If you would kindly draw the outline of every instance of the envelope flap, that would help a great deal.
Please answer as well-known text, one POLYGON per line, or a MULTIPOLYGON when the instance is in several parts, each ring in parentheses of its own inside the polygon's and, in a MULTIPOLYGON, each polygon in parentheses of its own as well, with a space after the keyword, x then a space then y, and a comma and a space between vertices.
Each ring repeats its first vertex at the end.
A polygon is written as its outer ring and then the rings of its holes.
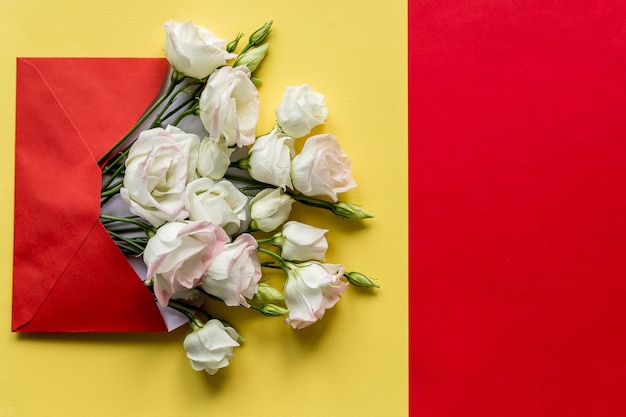
POLYGON ((169 68, 167 60, 160 58, 27 58, 27 62, 32 63, 42 75, 49 87, 91 151, 97 158, 104 154, 118 139, 122 137, 139 118, 157 95, 169 68))
POLYGON ((27 331, 34 332, 111 332, 166 331, 167 329, 151 294, 145 287, 123 255, 117 248, 100 222, 96 222, 86 238, 70 261, 62 279, 58 280, 53 289, 41 304, 36 314, 28 324, 27 331))
POLYGON ((17 86, 19 93, 16 100, 16 129, 15 186, 15 218, 13 302, 13 328, 19 327, 29 321, 67 266, 69 258, 84 240, 99 216, 99 193, 98 186, 100 174, 91 154, 36 68, 27 62, 19 59, 17 86), (59 253, 68 255, 60 258, 59 253))

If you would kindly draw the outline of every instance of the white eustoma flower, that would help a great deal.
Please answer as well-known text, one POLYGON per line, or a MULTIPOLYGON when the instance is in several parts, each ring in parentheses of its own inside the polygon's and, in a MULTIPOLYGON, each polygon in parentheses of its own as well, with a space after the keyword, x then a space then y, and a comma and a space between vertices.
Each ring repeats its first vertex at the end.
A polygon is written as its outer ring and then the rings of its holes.
POLYGON ((294 261, 300 261, 317 260, 321 261, 325 260, 326 252, 328 248, 328 243, 325 236, 328 230, 319 228, 295 221, 289 221, 283 227, 281 236, 274 239, 281 245, 281 256, 286 259, 294 261))
POLYGON ((190 77, 200 79, 207 77, 219 67, 224 66, 227 60, 235 58, 236 54, 227 52, 225 48, 227 40, 218 38, 210 31, 189 21, 185 22, 167 21, 163 26, 166 31, 165 55, 171 66, 179 72, 190 77))
POLYGON ((236 146, 241 147, 251 145, 255 140, 255 132, 259 114, 259 93, 250 79, 250 70, 245 66, 231 67, 227 66, 219 69, 210 76, 200 97, 199 106, 199 116, 211 139, 215 141, 223 140, 226 146, 236 146))
POLYGON ((255 197, 250 200, 249 205, 251 220, 251 227, 266 232, 270 232, 276 229, 287 220, 291 212, 291 208, 294 201, 290 196, 286 194, 279 188, 272 189, 268 188, 259 192, 255 197))
POLYGON ((229 365, 229 361, 234 357, 233 348, 241 345, 238 343, 239 335, 234 328, 224 326, 218 319, 211 319, 204 326, 194 330, 191 334, 187 335, 183 343, 183 345, 192 368, 197 371, 204 371, 213 376, 220 369, 229 365))
POLYGON ((306 141, 300 153, 292 159, 291 176, 294 188, 307 196, 317 196, 326 195, 336 202, 338 193, 345 192, 357 186, 351 174, 351 160, 342 150, 336 138, 329 134, 310 136, 306 141))
POLYGON ((249 159, 249 171, 251 176, 258 181, 280 187, 284 190, 287 187, 292 188, 291 175, 291 160, 295 153, 292 138, 279 131, 277 126, 270 133, 257 138, 250 150, 249 159))
POLYGON ((190 220, 203 220, 215 223, 222 227, 230 235, 235 234, 239 229, 242 222, 246 220, 247 214, 246 206, 248 200, 246 196, 242 193, 230 182, 226 180, 215 181, 209 178, 199 178, 188 184, 185 192, 184 203, 189 213, 190 220))
POLYGON ((154 236, 149 239, 144 252, 143 259, 147 267, 146 280, 153 282, 154 293, 160 305, 166 306, 174 293, 181 292, 196 287, 201 283, 210 264, 221 252, 229 237, 218 225, 204 221, 196 222, 169 222, 160 227, 154 236))
POLYGON ((230 157, 235 149, 233 148, 229 148, 221 143, 205 138, 201 143, 199 149, 199 155, 197 163, 197 171, 200 176, 210 178, 217 180, 221 179, 225 174, 230 164, 230 157))
POLYGON ((187 133, 176 126, 168 125, 165 129, 176 142, 184 153, 187 163, 187 183, 193 180, 197 177, 196 172, 196 168, 198 164, 200 141, 199 137, 195 134, 187 133))
POLYGON ((126 168, 120 196, 130 207, 130 211, 146 220, 156 228, 167 221, 175 221, 184 219, 187 215, 183 202, 185 187, 191 173, 190 166, 196 164, 199 139, 196 135, 186 133, 174 126, 169 126, 165 129, 159 128, 151 129, 141 132, 138 138, 131 147, 126 162, 126 168))
POLYGON ((256 240, 251 234, 241 234, 234 242, 225 244, 222 252, 214 259, 206 273, 202 287, 206 292, 219 298, 228 306, 240 306, 251 307, 246 299, 252 299, 258 290, 258 284, 262 274, 261 267, 257 251, 258 245, 256 240))
POLYGON ((346 290, 348 283, 341 280, 344 270, 341 265, 312 262, 300 263, 302 264, 288 263, 284 264, 287 275, 285 286, 285 299, 289 314, 287 321, 294 329, 300 329, 308 326, 322 318, 326 310, 334 306, 339 300, 342 293, 346 290))
POLYGON ((278 123, 283 131, 288 135, 294 138, 299 138, 309 134, 314 127, 324 123, 328 114, 323 95, 311 89, 307 84, 296 87, 287 87, 280 103, 276 109, 276 115, 278 123))

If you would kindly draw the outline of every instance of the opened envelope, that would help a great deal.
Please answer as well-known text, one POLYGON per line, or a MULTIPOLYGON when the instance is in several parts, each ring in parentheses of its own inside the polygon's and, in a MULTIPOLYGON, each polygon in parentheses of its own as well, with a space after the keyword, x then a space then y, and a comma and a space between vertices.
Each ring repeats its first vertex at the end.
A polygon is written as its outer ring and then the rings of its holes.
POLYGON ((156 96, 169 67, 165 59, 35 58, 19 58, 17 64, 14 256, 12 330, 22 332, 89 332, 166 331, 166 326, 153 297, 99 221, 101 173, 96 161, 131 127, 156 96))

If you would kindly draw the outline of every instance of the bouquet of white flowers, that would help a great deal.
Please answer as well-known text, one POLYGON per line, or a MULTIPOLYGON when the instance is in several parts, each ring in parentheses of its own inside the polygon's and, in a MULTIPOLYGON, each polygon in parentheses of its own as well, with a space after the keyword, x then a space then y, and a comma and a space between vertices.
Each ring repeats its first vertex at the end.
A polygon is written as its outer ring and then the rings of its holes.
POLYGON ((340 264, 326 262, 327 230, 289 219, 294 203, 328 210, 345 219, 358 220, 373 217, 362 208, 338 199, 338 194, 357 186, 351 174, 351 161, 332 134, 310 135, 313 128, 324 123, 328 114, 323 95, 305 85, 286 88, 283 98, 275 112, 277 124, 269 133, 256 137, 260 101, 257 87, 261 81, 253 75, 268 51, 272 21, 253 32, 244 48, 237 52, 241 34, 229 42, 190 22, 170 22, 165 23, 166 34, 165 55, 171 66, 171 72, 163 92, 126 135, 98 161, 102 170, 101 221, 116 244, 129 258, 141 257, 145 265, 145 283, 160 306, 169 308, 188 321, 194 331, 183 342, 192 368, 212 374, 229 363, 233 348, 242 342, 237 331, 229 324, 212 316, 208 311, 208 300, 254 309, 268 316, 283 316, 295 330, 311 325, 336 303, 349 284, 362 287, 378 287, 376 283, 362 273, 345 271, 340 264), (262 281, 264 268, 282 269, 286 276, 282 290, 262 281), (305 141, 300 152, 295 152, 294 141, 301 138, 305 141))

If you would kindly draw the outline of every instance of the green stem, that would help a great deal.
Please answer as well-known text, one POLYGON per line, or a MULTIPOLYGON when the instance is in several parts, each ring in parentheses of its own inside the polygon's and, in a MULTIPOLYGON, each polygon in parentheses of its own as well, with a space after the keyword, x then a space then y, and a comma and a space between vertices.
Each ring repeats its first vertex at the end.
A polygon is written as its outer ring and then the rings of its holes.
POLYGON ((251 196, 257 194, 255 193, 250 193, 250 191, 251 191, 268 188, 268 187, 272 187, 265 184, 255 184, 240 188, 239 187, 239 191, 247 195, 251 196))
MULTIPOLYGON (((198 286, 193 288, 209 298, 223 303, 222 299, 209 293, 200 286, 198 286)), ((227 327, 231 327, 235 327, 227 321, 222 319, 216 318, 207 313, 205 310, 201 310, 204 312, 208 319, 212 319, 214 318, 219 320, 223 325, 227 327)))
POLYGON ((101 206, 102 207, 116 195, 110 195, 102 199, 100 204, 101 206))
POLYGON ((327 209, 333 211, 332 207, 333 203, 320 199, 313 197, 309 197, 299 193, 297 194, 293 193, 289 193, 293 199, 303 204, 308 205, 314 207, 327 209))
POLYGON ((274 240, 274 236, 267 238, 256 239, 257 243, 259 244, 266 243, 270 243, 274 240))
POLYGON ((281 257, 281 256, 270 250, 263 248, 259 247, 258 249, 257 247, 258 252, 266 254, 276 259, 277 260, 283 265, 285 264, 285 259, 281 257))
POLYGON ((120 217, 103 214, 100 214, 100 218, 107 221, 103 223, 119 222, 131 224, 135 225, 139 227, 149 236, 154 233, 156 233, 156 229, 153 227, 147 224, 135 219, 126 217, 120 217))
POLYGON ((127 233, 140 232, 144 232, 146 231, 142 228, 138 227, 121 227, 117 228, 111 228, 106 230, 108 230, 117 233, 127 233))
POLYGON ((138 216, 132 217, 120 217, 103 214, 100 215, 101 221, 102 223, 106 225, 114 222, 118 222, 118 221, 122 222, 131 223, 130 222, 126 220, 132 220, 139 219, 139 217, 138 216))
POLYGON ((197 114, 198 107, 196 106, 195 106, 181 113, 170 125, 177 126, 177 125, 181 120, 190 115, 194 115, 197 114))
POLYGON ((103 175, 107 173, 112 169, 117 166, 125 166, 124 161, 127 155, 129 147, 127 147, 127 148, 121 151, 120 152, 118 156, 112 161, 106 164, 102 171, 103 175))
MULTIPOLYGON (((203 310, 202 306, 198 307, 188 303, 182 301, 178 299, 170 299, 170 303, 174 303, 179 306, 188 310, 191 310, 195 312, 193 313, 201 313, 208 319, 206 320, 210 320, 216 318, 204 309, 203 310)), ((197 291, 197 288, 193 288, 196 289, 197 291)))
POLYGON ((141 253, 137 253, 135 249, 128 245, 123 242, 117 241, 115 241, 116 245, 122 252, 123 253, 127 255, 130 254, 137 256, 141 255, 141 253))
MULTIPOLYGON (((125 167, 125 165, 124 164, 120 164, 116 170, 111 175, 111 176, 106 183, 102 186, 101 191, 103 192, 109 189, 110 186, 117 177, 121 174, 125 167)), ((104 170, 103 172, 103 176, 105 174, 104 170)))
POLYGON ((160 113, 156 116, 155 121, 151 124, 151 128, 157 127, 161 125, 162 121, 167 119, 186 105, 194 101, 197 91, 195 91, 193 96, 182 104, 178 106, 173 110, 168 113, 164 118, 163 115, 169 108, 173 103, 177 96, 182 92, 194 85, 200 85, 205 84, 199 80, 194 81, 186 84, 181 87, 173 93, 167 103, 162 109, 160 113))
POLYGON ((138 120, 124 136, 110 149, 103 156, 98 159, 98 165, 102 165, 116 149, 130 137, 140 125, 144 123, 147 119, 167 98, 174 90, 177 84, 179 84, 182 80, 178 78, 178 73, 174 70, 171 77, 171 81, 165 93, 156 100, 151 106, 138 120))
POLYGON ((261 266, 266 268, 277 269, 282 269, 282 267, 274 264, 273 262, 264 262, 260 264, 262 265, 261 266))
POLYGON ((237 58, 233 64, 233 67, 235 67, 239 65, 240 58, 252 47, 255 45, 251 43, 248 43, 239 53, 237 58))
POLYGON ((253 185, 265 185, 268 187, 273 187, 270 185, 268 185, 260 182, 251 178, 244 177, 236 175, 228 174, 228 173, 223 177, 231 181, 235 181, 247 183, 253 185))
POLYGON ((175 304, 177 303, 172 301, 174 300, 170 300, 167 305, 175 310, 180 312, 185 315, 188 319, 192 328, 195 330, 198 328, 204 327, 204 323, 202 323, 200 319, 194 314, 188 311, 184 308, 180 307, 175 304))
POLYGON ((111 188, 105 191, 101 192, 101 197, 104 197, 111 196, 118 193, 119 191, 123 186, 123 181, 120 181, 117 183, 111 188))
POLYGON ((156 127, 160 125, 164 120, 166 120, 171 117, 183 108, 194 102, 196 99, 196 97, 191 97, 185 101, 169 112, 162 118, 164 119, 158 119, 153 123, 152 127, 156 127))
MULTIPOLYGON (((108 230, 109 235, 116 240, 120 242, 123 242, 133 248, 134 248, 133 252, 137 254, 143 253, 145 249, 145 245, 142 245, 136 242, 137 239, 133 238, 127 238, 117 233, 108 230)), ((145 241, 145 238, 143 239, 140 238, 142 243, 145 241)))

